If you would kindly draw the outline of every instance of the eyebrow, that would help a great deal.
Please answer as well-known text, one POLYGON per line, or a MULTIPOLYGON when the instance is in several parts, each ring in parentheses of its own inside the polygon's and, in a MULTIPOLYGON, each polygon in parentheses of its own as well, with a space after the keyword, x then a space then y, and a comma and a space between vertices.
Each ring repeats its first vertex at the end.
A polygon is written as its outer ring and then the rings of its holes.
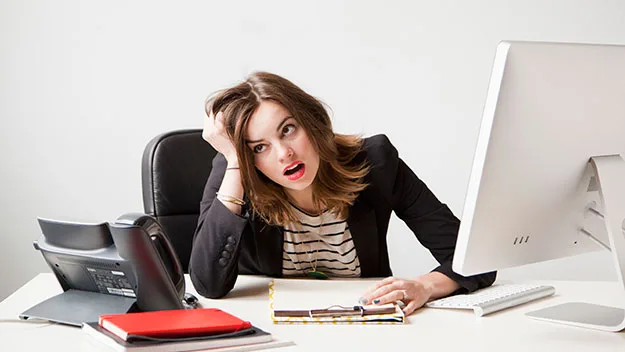
MULTIPOLYGON (((278 126, 276 130, 278 133, 282 127, 289 119, 293 118, 292 116, 288 116, 284 118, 278 126)), ((257 143, 262 141, 264 139, 259 139, 261 140, 246 140, 246 144, 252 144, 257 143)))

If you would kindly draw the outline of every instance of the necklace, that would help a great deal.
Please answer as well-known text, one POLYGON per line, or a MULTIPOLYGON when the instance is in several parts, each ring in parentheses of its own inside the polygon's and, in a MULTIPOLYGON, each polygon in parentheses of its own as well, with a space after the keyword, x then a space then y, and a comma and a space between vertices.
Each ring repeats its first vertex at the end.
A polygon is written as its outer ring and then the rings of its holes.
MULTIPOLYGON (((317 269, 318 252, 318 248, 315 249, 315 258, 313 263, 312 258, 312 247, 311 243, 315 241, 308 243, 308 251, 307 251, 309 262, 313 268, 307 272, 307 275, 317 279, 328 279, 328 275, 318 270, 317 269)), ((318 242, 319 241, 323 242, 319 233, 323 226, 323 217, 318 231, 316 234, 319 238, 318 242)))
POLYGON ((328 279, 328 275, 322 272, 317 270, 318 249, 315 250, 315 257, 314 262, 312 261, 311 256, 312 248, 309 243, 309 249, 310 249, 307 253, 309 258, 309 262, 312 266, 312 270, 307 271, 307 275, 318 279, 328 279))
POLYGON ((322 215, 328 210, 326 209, 320 210, 313 212, 314 211, 305 210, 294 204, 293 202, 289 201, 289 204, 295 208, 295 209, 308 216, 313 217, 318 217, 322 215))

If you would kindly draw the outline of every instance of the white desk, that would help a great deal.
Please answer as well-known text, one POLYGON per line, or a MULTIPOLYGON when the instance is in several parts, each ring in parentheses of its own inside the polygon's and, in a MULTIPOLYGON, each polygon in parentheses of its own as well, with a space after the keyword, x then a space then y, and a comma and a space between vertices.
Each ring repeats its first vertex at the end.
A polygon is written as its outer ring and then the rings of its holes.
MULTIPOLYGON (((625 333, 611 333, 585 329, 533 320, 523 316, 525 312, 556 304, 575 300, 614 306, 623 308, 625 304, 615 282, 547 282, 556 287, 556 296, 476 319, 471 311, 423 309, 410 316, 406 324, 389 326, 339 325, 274 325, 269 318, 268 297, 268 277, 240 276, 234 289, 226 298, 218 300, 200 299, 204 307, 218 307, 243 318, 283 339, 295 341, 296 346, 280 348, 276 351, 397 351, 401 350, 440 351, 460 350, 465 351, 550 351, 625 351, 625 333)), ((48 323, 36 324, 16 321, 19 314, 33 305, 62 291, 54 276, 50 274, 40 274, 0 303, 0 350, 79 351, 109 350, 76 328, 48 323)), ((194 292, 191 283, 187 279, 187 292, 194 292)))

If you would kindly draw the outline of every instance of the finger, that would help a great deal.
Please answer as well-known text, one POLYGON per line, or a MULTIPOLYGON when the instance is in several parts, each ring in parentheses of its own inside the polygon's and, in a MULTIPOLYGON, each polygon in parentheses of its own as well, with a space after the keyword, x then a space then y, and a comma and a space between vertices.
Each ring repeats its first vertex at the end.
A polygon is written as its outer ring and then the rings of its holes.
POLYGON ((411 314, 420 306, 415 302, 417 301, 411 301, 411 302, 407 304, 407 305, 403 310, 403 311, 406 316, 411 314))
POLYGON ((397 290, 404 290, 408 288, 407 283, 405 280, 397 279, 393 281, 386 284, 386 285, 382 286, 372 293, 377 295, 380 296, 389 292, 397 290))
POLYGON ((373 304, 378 304, 374 301, 394 291, 397 291, 401 293, 400 299, 404 298, 403 297, 403 292, 406 288, 404 280, 396 280, 378 289, 371 293, 369 297, 371 297, 373 304))
POLYGON ((205 109, 206 116, 208 119, 212 119, 214 118, 214 114, 212 109, 207 109, 206 111, 205 109))
POLYGON ((380 287, 381 287, 388 284, 396 281, 399 280, 398 278, 391 276, 384 279, 379 282, 378 282, 377 286, 380 287))
POLYGON ((224 121, 221 115, 220 115, 221 113, 217 115, 217 117, 213 120, 213 124, 215 127, 216 131, 220 131, 224 129, 224 121))
POLYGON ((403 290, 395 290, 373 300, 374 305, 375 304, 381 305, 383 304, 394 303, 399 300, 402 300, 404 296, 403 290))
POLYGON ((222 113, 220 112, 219 112, 214 120, 214 132, 216 136, 221 137, 227 136, 226 135, 226 130, 224 118, 222 113))
POLYGON ((359 303, 363 305, 371 303, 372 293, 382 287, 398 279, 394 277, 388 277, 378 282, 377 282, 373 285, 369 287, 368 287, 359 300, 359 303))
POLYGON ((391 276, 377 282, 373 285, 368 288, 365 292, 365 295, 367 295, 384 286, 397 280, 397 278, 391 276))
POLYGON ((215 121, 212 117, 212 115, 208 115, 203 121, 203 128, 202 135, 203 139, 210 143, 210 141, 212 137, 212 132, 215 128, 214 125, 214 120, 215 121))

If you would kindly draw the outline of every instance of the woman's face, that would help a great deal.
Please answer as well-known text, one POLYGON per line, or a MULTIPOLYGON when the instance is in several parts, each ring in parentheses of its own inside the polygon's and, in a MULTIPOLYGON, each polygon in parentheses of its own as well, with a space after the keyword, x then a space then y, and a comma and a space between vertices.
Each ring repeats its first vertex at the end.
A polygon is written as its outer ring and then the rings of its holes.
POLYGON ((319 156, 310 141, 306 132, 283 106, 273 101, 267 100, 262 102, 250 118, 248 122, 247 129, 245 134, 246 144, 252 151, 256 168, 274 182, 285 188, 288 194, 295 197, 302 194, 312 192, 311 184, 313 183, 319 167, 319 156))

